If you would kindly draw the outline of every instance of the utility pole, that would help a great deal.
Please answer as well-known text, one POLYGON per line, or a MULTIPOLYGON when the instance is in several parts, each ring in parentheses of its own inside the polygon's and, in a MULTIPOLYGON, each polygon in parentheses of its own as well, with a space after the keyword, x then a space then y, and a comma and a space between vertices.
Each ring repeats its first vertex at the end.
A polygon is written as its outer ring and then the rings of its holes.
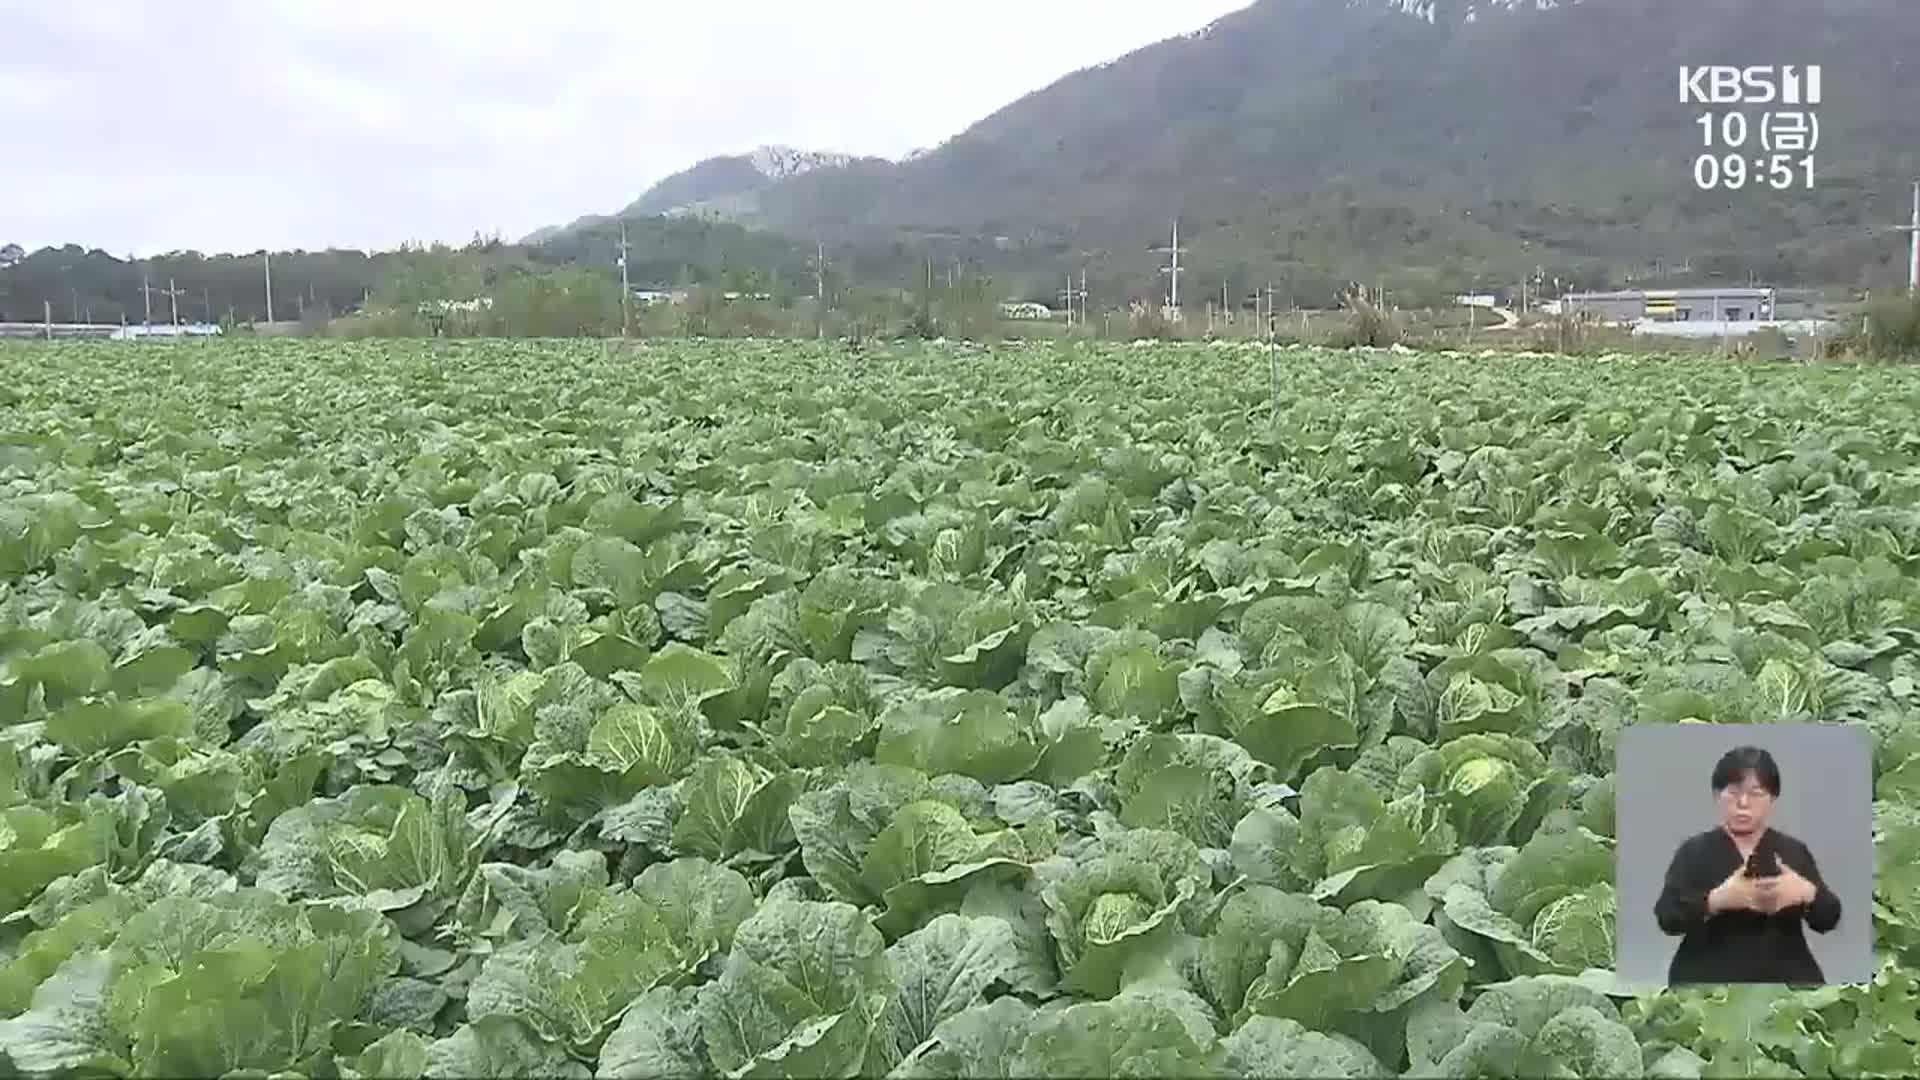
POLYGON ((1920 181, 1916 181, 1914 187, 1912 218, 1908 227, 1910 235, 1909 279, 1909 291, 1916 295, 1920 295, 1920 181))
POLYGON ((824 277, 825 265, 824 242, 817 242, 816 275, 816 339, 824 338, 825 306, 824 277))
POLYGON ((1078 300, 1079 324, 1083 326, 1087 325, 1087 315, 1085 305, 1085 272, 1082 271, 1080 286, 1076 288, 1074 277, 1070 272, 1065 279, 1065 287, 1059 295, 1066 305, 1068 327, 1074 326, 1074 314, 1078 300))
POLYGON ((1916 181, 1914 187, 1912 217, 1909 225, 1897 227, 1892 231, 1908 232, 1910 236, 1910 251, 1908 263, 1908 288, 1911 294, 1920 297, 1920 181, 1916 181))
POLYGON ((1172 239, 1170 247, 1152 249, 1155 253, 1168 254, 1171 258, 1171 266, 1161 268, 1161 272, 1170 275, 1170 291, 1168 305, 1170 312, 1177 313, 1179 309, 1179 277, 1181 270, 1180 256, 1185 252, 1180 246, 1177 217, 1172 227, 1172 239))
POLYGON ((265 315, 265 321, 270 324, 274 321, 273 306, 273 293, 270 262, 271 256, 270 251, 263 251, 263 267, 265 279, 265 296, 266 300, 265 315))
POLYGON ((172 301, 172 324, 178 326, 178 297, 180 290, 175 289, 173 279, 169 277, 169 288, 165 290, 151 287, 146 284, 146 276, 143 271, 143 284, 142 289, 145 297, 146 325, 150 327, 152 323, 151 296, 155 293, 169 295, 172 301))
POLYGON ((143 296, 145 315, 144 325, 150 327, 152 322, 151 301, 152 291, 149 286, 147 272, 143 266, 142 273, 142 282, 141 289, 143 296))
POLYGON ((632 295, 630 284, 628 263, 629 245, 626 221, 622 218, 620 224, 620 253, 618 261, 621 277, 622 301, 622 338, 630 336, 630 310, 632 295))

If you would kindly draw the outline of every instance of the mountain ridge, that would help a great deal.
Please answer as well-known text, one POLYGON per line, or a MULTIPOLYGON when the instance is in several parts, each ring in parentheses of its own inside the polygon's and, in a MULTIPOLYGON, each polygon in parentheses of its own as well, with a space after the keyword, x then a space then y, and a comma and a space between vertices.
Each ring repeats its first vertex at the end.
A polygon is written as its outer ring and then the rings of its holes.
POLYGON ((714 215, 723 218, 750 217, 755 212, 757 194, 774 184, 815 171, 847 167, 861 161, 886 160, 836 151, 810 150, 774 143, 761 145, 743 153, 712 156, 656 182, 632 202, 614 214, 585 215, 564 226, 547 226, 530 233, 522 242, 532 244, 546 243, 569 231, 576 231, 610 217, 714 215))
MULTIPOLYGON (((658 181, 616 214, 587 215, 566 226, 547 226, 529 235, 525 242, 541 243, 564 231, 611 217, 689 214, 752 222, 759 214, 758 195, 779 182, 814 172, 845 169, 857 165, 872 171, 924 161, 967 132, 963 131, 933 146, 919 148, 899 158, 797 149, 783 144, 766 144, 744 153, 724 154, 706 158, 658 181)), ((1442 16, 1473 22, 1482 10, 1548 9, 1579 0, 1323 0, 1356 9, 1403 14, 1432 23, 1442 16)), ((1050 86, 1078 75, 1112 68, 1139 54, 1171 42, 1202 40, 1249 9, 1241 9, 1187 32, 1166 38, 1069 74, 1050 86)), ((1016 101, 1044 92, 1045 86, 1016 101)))
MULTIPOLYGON (((741 198, 708 201, 707 212, 755 228, 842 245, 929 245, 1002 238, 1034 274, 1074 269, 1086 251, 1128 251, 1110 269, 1135 279, 1154 273, 1146 251, 1178 216, 1196 268, 1234 278, 1372 275, 1386 269, 1451 281, 1508 276, 1548 265, 1603 277, 1663 257, 1836 283, 1875 279, 1901 260, 1892 243, 1867 232, 1868 224, 1899 213, 1907 179, 1920 172, 1920 113, 1902 107, 1920 81, 1920 26, 1902 0, 1835 0, 1815 12, 1792 0, 1560 0, 1261 0, 1200 28, 1076 72, 1012 101, 912 160, 861 158, 751 185, 741 198), (1827 63, 1833 90, 1821 116, 1827 154, 1813 190, 1702 192, 1692 182, 1700 109, 1677 100, 1674 75, 1681 64, 1827 63)), ((653 209, 644 196, 628 212, 653 209)))

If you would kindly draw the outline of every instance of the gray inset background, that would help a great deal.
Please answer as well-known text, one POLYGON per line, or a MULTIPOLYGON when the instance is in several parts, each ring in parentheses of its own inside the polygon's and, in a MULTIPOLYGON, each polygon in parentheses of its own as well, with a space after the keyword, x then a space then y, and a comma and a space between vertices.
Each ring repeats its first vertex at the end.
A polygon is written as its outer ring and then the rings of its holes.
POLYGON ((1634 985, 1665 986, 1669 962, 1681 939, 1662 933, 1652 911, 1676 847, 1689 836, 1716 826, 1720 820, 1709 778, 1719 757, 1734 746, 1753 745, 1771 752, 1779 767, 1783 784, 1768 824, 1803 841, 1813 854, 1823 879, 1843 903, 1841 923, 1828 935, 1805 931, 1811 948, 1830 984, 1868 982, 1873 972, 1871 933, 1873 884, 1871 734, 1864 726, 1838 724, 1772 725, 1675 724, 1630 726, 1622 732, 1617 752, 1616 970, 1623 980, 1634 985))

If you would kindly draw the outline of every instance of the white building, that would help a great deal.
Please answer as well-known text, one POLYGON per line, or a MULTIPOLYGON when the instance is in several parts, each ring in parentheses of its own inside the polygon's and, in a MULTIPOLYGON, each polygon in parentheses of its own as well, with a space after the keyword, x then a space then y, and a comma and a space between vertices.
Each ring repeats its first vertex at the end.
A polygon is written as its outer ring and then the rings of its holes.
POLYGON ((167 338, 217 336, 223 332, 219 325, 208 323, 188 323, 179 325, 165 324, 144 325, 136 324, 115 329, 110 336, 112 340, 136 340, 150 338, 167 338))
POLYGON ((442 300, 423 302, 418 309, 421 314, 475 313, 493 308, 492 297, 480 297, 463 301, 442 300))
POLYGON ((644 289, 636 289, 632 291, 634 298, 642 304, 653 304, 664 303, 681 304, 686 302, 691 294, 688 290, 644 289))
POLYGON ((1643 318, 1632 324, 1632 333, 1636 336, 1699 338, 1741 337, 1767 330, 1777 330, 1791 337, 1825 335, 1838 329, 1838 324, 1827 320, 1705 320, 1673 321, 1643 318))

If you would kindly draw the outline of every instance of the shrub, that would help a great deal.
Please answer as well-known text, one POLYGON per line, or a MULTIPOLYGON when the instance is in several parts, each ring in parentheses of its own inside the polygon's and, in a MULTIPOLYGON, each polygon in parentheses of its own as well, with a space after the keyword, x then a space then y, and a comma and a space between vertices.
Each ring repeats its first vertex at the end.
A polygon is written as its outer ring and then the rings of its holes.
POLYGON ((1552 315, 1532 328, 1532 344, 1537 350, 1572 355, 1583 354, 1591 350, 1597 341, 1602 325, 1596 314, 1586 309, 1552 315))
POLYGON ((1374 347, 1381 348, 1402 343, 1407 335, 1404 322, 1369 293, 1365 286, 1354 286, 1343 295, 1343 306, 1348 313, 1346 325, 1334 335, 1333 346, 1340 348, 1374 347))
POLYGON ((1873 358, 1887 360, 1920 360, 1920 295, 1883 296, 1872 301, 1862 317, 1858 340, 1860 351, 1873 358))

